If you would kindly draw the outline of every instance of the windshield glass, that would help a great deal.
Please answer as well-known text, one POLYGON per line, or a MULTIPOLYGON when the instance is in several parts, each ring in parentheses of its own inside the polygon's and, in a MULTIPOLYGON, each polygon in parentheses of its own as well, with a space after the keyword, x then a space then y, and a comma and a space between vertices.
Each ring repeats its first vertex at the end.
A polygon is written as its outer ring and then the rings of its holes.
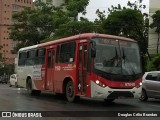
POLYGON ((93 40, 96 44, 96 56, 94 59, 94 69, 107 73, 123 75, 133 75, 138 74, 142 72, 141 69, 140 58, 139 49, 137 43, 128 41, 120 40, 116 39, 100 38, 94 38, 93 40))

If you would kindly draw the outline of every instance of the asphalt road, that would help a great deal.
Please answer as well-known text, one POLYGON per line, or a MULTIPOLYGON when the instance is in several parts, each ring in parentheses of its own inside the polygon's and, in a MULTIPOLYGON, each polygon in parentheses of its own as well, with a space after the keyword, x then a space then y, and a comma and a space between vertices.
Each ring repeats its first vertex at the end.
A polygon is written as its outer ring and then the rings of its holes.
POLYGON ((70 103, 65 100, 62 96, 56 96, 51 93, 43 93, 39 96, 29 96, 24 88, 19 88, 9 87, 9 85, 4 84, 0 84, 0 111, 2 112, 7 111, 16 111, 20 112, 31 111, 38 111, 42 112, 42 118, 0 118, 0 120, 3 119, 7 119, 5 120, 12 119, 10 120, 16 119, 14 120, 21 119, 25 119, 36 120, 34 119, 40 120, 38 119, 47 120, 49 119, 54 120, 52 119, 61 120, 82 120, 80 119, 87 120, 119 120, 123 119, 132 120, 159 120, 160 118, 160 117, 141 117, 142 113, 150 114, 153 113, 155 115, 160 115, 160 100, 156 99, 150 99, 146 102, 141 102, 137 99, 119 99, 115 100, 112 104, 107 104, 102 101, 104 100, 93 100, 86 98, 81 98, 79 102, 75 103, 70 103), (129 117, 130 115, 134 116, 135 115, 137 115, 137 117, 129 117), (44 117, 44 115, 49 116, 53 116, 51 117, 44 117), (128 117, 124 117, 124 116, 128 115, 128 117), (119 113, 121 117, 118 116, 119 113), (49 111, 50 112, 45 112, 45 111, 49 111), (135 114, 133 115, 134 112, 135 114))

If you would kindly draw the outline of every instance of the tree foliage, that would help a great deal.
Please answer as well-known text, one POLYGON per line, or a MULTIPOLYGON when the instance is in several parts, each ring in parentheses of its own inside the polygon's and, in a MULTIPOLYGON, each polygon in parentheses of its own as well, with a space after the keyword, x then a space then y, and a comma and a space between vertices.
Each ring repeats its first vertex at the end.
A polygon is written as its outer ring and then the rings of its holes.
POLYGON ((11 26, 11 31, 10 38, 12 39, 20 42, 19 44, 26 46, 32 45, 40 43, 41 40, 45 39, 45 38, 50 36, 53 31, 54 33, 55 27, 55 23, 52 15, 50 14, 54 14, 52 6, 51 7, 47 6, 44 4, 38 4, 38 3, 35 5, 41 5, 41 9, 37 9, 31 10, 33 9, 28 8, 21 12, 19 12, 13 15, 13 19, 16 21, 12 27, 11 26))
POLYGON ((157 55, 158 53, 159 48, 160 34, 160 10, 159 10, 155 12, 156 13, 152 15, 152 17, 153 21, 150 25, 151 28, 155 28, 155 32, 158 34, 157 47, 157 55))
POLYGON ((14 25, 10 28, 11 30, 10 38, 16 41, 20 41, 19 42, 17 45, 17 50, 21 47, 23 47, 31 45, 38 44, 43 40, 45 39, 53 36, 53 34, 58 27, 62 22, 63 24, 65 20, 66 22, 68 18, 66 17, 65 13, 62 9, 58 8, 56 8, 51 4, 46 4, 42 2, 40 1, 42 0, 37 0, 35 3, 35 9, 31 9, 29 8, 25 9, 21 12, 20 12, 13 14, 13 18, 15 21, 14 25))
POLYGON ((40 0, 36 0, 35 5, 35 9, 29 9, 31 8, 24 9, 24 11, 16 13, 12 16, 15 21, 14 25, 10 28, 11 30, 10 38, 16 41, 19 41, 15 49, 17 50, 22 47, 38 44, 44 41, 52 40, 55 38, 60 38, 85 32, 92 32, 93 30, 93 23, 88 20, 89 19, 82 18, 78 21, 77 17, 78 13, 82 13, 85 14, 85 9, 89 2, 89 0, 78 0, 80 1, 74 0, 66 0, 64 5, 60 6, 61 7, 56 7, 49 3, 44 3, 40 0))
POLYGON ((142 13, 140 9, 145 9, 146 5, 142 5, 142 0, 138 0, 139 5, 138 5, 136 0, 133 4, 129 0, 128 3, 128 7, 121 7, 121 6, 119 3, 117 7, 113 6, 110 6, 112 7, 108 9, 109 13, 110 14, 106 17, 103 12, 97 12, 97 13, 102 24, 99 24, 102 26, 103 30, 104 33, 116 35, 120 35, 131 38, 137 40, 140 46, 141 50, 144 54, 147 52, 148 36, 148 28, 149 24, 148 15, 144 13, 144 14, 142 13))
POLYGON ((85 14, 86 12, 86 8, 89 3, 89 0, 65 0, 65 4, 64 5, 66 9, 66 16, 70 19, 67 21, 63 22, 63 24, 59 25, 58 29, 55 31, 54 38, 58 38, 65 37, 73 35, 82 33, 87 32, 93 32, 94 30, 94 23, 89 21, 88 19, 81 17, 79 21, 78 18, 78 14, 80 13, 85 14))
POLYGON ((65 0, 65 4, 67 11, 69 15, 69 16, 74 18, 74 20, 76 20, 79 13, 86 14, 86 8, 89 3, 89 0, 65 0))
POLYGON ((148 70, 146 71, 159 71, 160 69, 160 54, 159 54, 155 56, 154 56, 151 61, 148 61, 146 69, 148 70))
POLYGON ((55 37, 57 38, 70 36, 82 33, 89 32, 93 32, 94 28, 94 23, 82 18, 84 20, 76 21, 70 21, 65 24, 60 25, 56 32, 55 33, 55 37))
POLYGON ((113 14, 110 14, 106 20, 102 25, 105 30, 105 32, 111 34, 122 35, 128 37, 130 37, 136 39, 139 37, 137 33, 137 28, 142 29, 143 29, 143 18, 142 14, 134 10, 130 9, 125 9, 121 11, 115 11, 111 13, 113 14))
MULTIPOLYGON (((65 0, 65 2, 61 7, 56 7, 51 4, 45 4, 40 0, 36 0, 35 5, 35 9, 25 9, 24 11, 17 13, 13 15, 13 19, 15 19, 15 24, 11 27, 11 31, 10 38, 14 40, 19 41, 17 45, 17 50, 22 47, 37 44, 42 42, 73 35, 86 32, 95 32, 111 34, 116 35, 121 35, 132 38, 138 41, 142 52, 146 53, 147 49, 148 31, 148 18, 146 14, 141 14, 140 8, 145 8, 145 6, 139 3, 139 6, 135 3, 128 2, 129 9, 120 5, 116 6, 118 7, 110 6, 108 18, 104 10, 102 13, 99 9, 96 12, 99 18, 92 22, 85 18, 81 18, 79 21, 77 18, 78 13, 86 14, 86 8, 90 0, 65 0)), ((140 3, 143 1, 139 0, 140 3)))

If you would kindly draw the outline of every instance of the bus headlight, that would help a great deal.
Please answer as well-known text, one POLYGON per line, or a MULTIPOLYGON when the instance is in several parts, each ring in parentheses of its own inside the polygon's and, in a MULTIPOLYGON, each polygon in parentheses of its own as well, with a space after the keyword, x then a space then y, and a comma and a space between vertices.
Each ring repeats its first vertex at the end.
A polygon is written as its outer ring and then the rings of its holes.
POLYGON ((142 86, 142 82, 141 82, 135 87, 138 88, 142 86))
POLYGON ((101 87, 105 88, 106 86, 104 83, 98 80, 96 80, 96 84, 100 86, 101 87))
POLYGON ((140 82, 140 86, 142 86, 142 82, 140 82))

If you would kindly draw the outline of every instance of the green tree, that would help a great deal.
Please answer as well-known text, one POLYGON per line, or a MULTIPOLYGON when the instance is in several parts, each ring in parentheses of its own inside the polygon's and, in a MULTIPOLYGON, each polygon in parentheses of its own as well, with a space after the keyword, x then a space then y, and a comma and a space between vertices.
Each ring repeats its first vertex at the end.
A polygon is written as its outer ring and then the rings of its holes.
POLYGON ((120 35, 132 38, 136 40, 140 39, 141 38, 138 33, 138 32, 142 32, 144 27, 144 23, 143 16, 141 13, 136 11, 136 10, 129 9, 125 9, 121 11, 115 11, 110 14, 107 19, 103 22, 102 26, 105 30, 105 32, 111 34, 120 35), (138 29, 140 30, 137 30, 138 29))
POLYGON ((87 32, 93 32, 94 30, 94 23, 90 21, 88 21, 88 19, 81 18, 81 20, 79 21, 74 21, 72 20, 68 22, 65 24, 61 24, 57 30, 56 29, 55 36, 53 37, 58 38, 65 37, 74 35, 87 32))
POLYGON ((71 17, 73 17, 74 21, 77 21, 77 18, 79 13, 86 14, 86 8, 89 3, 89 0, 65 0, 65 4, 63 4, 67 7, 65 7, 67 10, 68 15, 71 17))
POLYGON ((81 17, 79 21, 78 18, 78 14, 80 13, 85 14, 86 12, 86 8, 89 2, 89 0, 65 0, 65 4, 64 5, 66 9, 65 13, 66 13, 65 15, 67 16, 68 20, 64 22, 62 23, 64 24, 59 25, 58 29, 56 29, 53 39, 54 37, 55 39, 69 36, 78 34, 86 32, 91 32, 95 31, 94 23, 88 20, 87 18, 81 17))
POLYGON ((103 24, 99 24, 102 26, 104 33, 116 35, 120 35, 131 38, 137 40, 140 46, 141 51, 144 54, 148 53, 147 49, 148 45, 148 30, 149 24, 148 15, 144 13, 144 15, 141 11, 141 9, 145 9, 146 6, 142 4, 142 0, 139 0, 132 3, 129 1, 128 2, 128 8, 124 7, 121 7, 121 6, 119 3, 117 7, 111 6, 112 7, 108 9, 109 13, 108 17, 105 17, 103 13, 98 12, 97 14, 100 15, 99 19, 102 23, 103 24))
POLYGON ((147 71, 156 71, 160 70, 160 54, 158 54, 152 58, 153 59, 147 62, 147 66, 146 67, 147 71))
POLYGON ((155 28, 155 32, 158 34, 157 47, 157 55, 159 51, 159 47, 160 35, 160 10, 159 10, 155 12, 156 13, 152 15, 152 17, 153 21, 150 25, 151 28, 155 28))
POLYGON ((21 47, 38 44, 43 40, 47 38, 52 37, 54 32, 58 25, 68 19, 65 17, 65 13, 59 8, 55 8, 52 4, 46 4, 42 2, 40 1, 42 0, 37 0, 35 3, 35 9, 29 9, 31 8, 24 9, 24 11, 16 13, 12 16, 15 21, 14 25, 10 28, 11 30, 10 38, 16 41, 20 41, 19 42, 17 46, 17 50, 21 47))
POLYGON ((78 13, 82 13, 85 14, 85 9, 89 2, 89 0, 78 0, 80 1, 74 0, 66 0, 64 4, 65 5, 59 6, 61 7, 56 7, 49 3, 44 3, 40 0, 36 0, 35 5, 35 9, 25 9, 24 11, 17 13, 12 16, 15 21, 14 25, 11 27, 11 31, 10 38, 14 40, 19 41, 16 48, 15 49, 17 50, 22 47, 33 45, 43 42, 51 40, 81 33, 86 32, 90 32, 94 31, 93 28, 93 23, 84 18, 81 18, 78 22, 78 13))

